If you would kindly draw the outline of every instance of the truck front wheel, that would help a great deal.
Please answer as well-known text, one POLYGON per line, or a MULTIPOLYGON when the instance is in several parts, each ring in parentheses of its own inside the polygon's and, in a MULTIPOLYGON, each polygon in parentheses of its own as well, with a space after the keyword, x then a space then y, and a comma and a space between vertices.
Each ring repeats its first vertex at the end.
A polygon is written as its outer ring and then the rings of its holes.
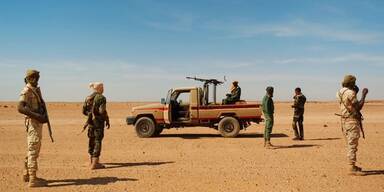
POLYGON ((146 138, 154 136, 156 128, 155 123, 151 118, 147 117, 142 117, 138 119, 135 124, 135 129, 138 136, 142 138, 146 138))
POLYGON ((239 133, 240 129, 240 125, 238 120, 236 118, 232 117, 223 117, 225 118, 221 119, 218 125, 218 129, 220 133, 223 137, 236 137, 239 133))

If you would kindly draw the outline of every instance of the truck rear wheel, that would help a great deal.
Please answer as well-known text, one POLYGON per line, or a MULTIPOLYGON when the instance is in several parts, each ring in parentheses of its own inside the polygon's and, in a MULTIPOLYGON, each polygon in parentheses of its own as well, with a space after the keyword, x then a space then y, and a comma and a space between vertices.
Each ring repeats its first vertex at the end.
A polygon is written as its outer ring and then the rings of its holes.
POLYGON ((155 123, 151 118, 147 117, 142 117, 138 119, 135 124, 135 129, 138 136, 142 138, 146 138, 154 136, 156 129, 155 123))
POLYGON ((232 117, 223 117, 225 118, 221 119, 218 125, 218 129, 220 133, 223 137, 236 137, 239 133, 240 129, 240 125, 238 120, 236 118, 232 117))

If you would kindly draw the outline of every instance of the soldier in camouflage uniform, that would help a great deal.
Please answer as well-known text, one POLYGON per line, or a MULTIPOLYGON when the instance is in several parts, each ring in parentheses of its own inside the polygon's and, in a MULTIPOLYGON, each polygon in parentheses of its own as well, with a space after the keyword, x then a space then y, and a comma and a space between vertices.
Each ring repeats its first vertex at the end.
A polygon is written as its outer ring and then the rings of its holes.
POLYGON ((266 94, 263 98, 262 103, 262 109, 264 116, 265 120, 265 124, 264 139, 265 140, 264 145, 267 149, 269 149, 275 147, 271 144, 270 139, 270 135, 271 135, 274 122, 274 103, 272 98, 273 96, 274 88, 272 87, 267 87, 266 90, 266 94))
POLYGON ((225 100, 224 98, 222 102, 224 104, 234 104, 238 101, 240 100, 241 94, 241 89, 238 85, 238 81, 234 81, 232 84, 231 89, 231 93, 225 95, 227 96, 225 100))
POLYGON ((303 140, 304 138, 303 119, 304 121, 304 106, 306 101, 306 97, 302 94, 301 89, 302 88, 297 87, 295 90, 295 96, 293 97, 294 101, 294 103, 292 106, 293 109, 294 107, 294 115, 292 125, 292 127, 294 131, 295 137, 292 139, 295 140, 303 140), (298 126, 299 128, 299 129, 297 128, 298 126))
POLYGON ((102 146, 102 142, 104 135, 104 127, 106 126, 108 130, 110 127, 108 114, 106 110, 106 98, 102 95, 104 91, 103 83, 96 82, 98 83, 91 83, 90 87, 94 92, 89 96, 86 99, 83 106, 83 114, 87 116, 87 123, 89 127, 88 129, 89 145, 88 150, 90 157, 90 161, 91 169, 97 169, 104 168, 104 165, 99 163, 99 158, 101 151, 102 146))
POLYGON ((29 187, 40 187, 46 185, 46 181, 37 177, 36 173, 38 169, 38 165, 37 160, 39 156, 41 146, 42 136, 42 128, 44 123, 47 123, 48 119, 46 115, 42 111, 42 101, 40 89, 38 86, 38 81, 40 77, 39 71, 33 70, 27 70, 25 80, 26 85, 21 92, 18 105, 18 112, 25 115, 25 123, 27 130, 27 144, 28 150, 24 165, 24 169, 23 178, 24 182, 29 182, 29 187))
POLYGON ((349 162, 351 174, 356 175, 363 175, 362 168, 355 165, 357 160, 356 155, 359 140, 360 136, 360 132, 362 128, 361 120, 362 120, 360 111, 364 105, 365 99, 369 89, 364 88, 362 92, 362 97, 360 101, 357 100, 356 91, 355 92, 356 82, 356 77, 350 75, 346 75, 342 83, 342 88, 337 92, 336 96, 340 104, 341 120, 342 131, 346 141, 347 147, 347 155, 349 162))

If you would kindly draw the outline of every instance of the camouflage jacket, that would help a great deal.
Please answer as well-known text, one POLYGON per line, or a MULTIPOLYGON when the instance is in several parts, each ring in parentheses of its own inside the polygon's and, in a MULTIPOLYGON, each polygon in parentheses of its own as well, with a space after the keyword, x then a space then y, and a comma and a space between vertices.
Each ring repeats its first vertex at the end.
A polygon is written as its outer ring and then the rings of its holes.
POLYGON ((306 102, 306 97, 302 94, 298 95, 296 95, 292 98, 294 99, 294 104, 292 106, 294 109, 294 115, 296 116, 300 116, 304 114, 304 106, 306 102))

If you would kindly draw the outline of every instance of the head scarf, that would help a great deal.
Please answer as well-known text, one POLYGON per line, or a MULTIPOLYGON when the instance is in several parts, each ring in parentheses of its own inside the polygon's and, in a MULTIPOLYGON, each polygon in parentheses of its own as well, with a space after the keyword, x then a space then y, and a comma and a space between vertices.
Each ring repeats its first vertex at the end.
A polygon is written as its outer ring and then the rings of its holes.
POLYGON ((101 82, 93 82, 89 84, 89 86, 92 90, 96 92, 101 93, 103 88, 103 83, 101 82))

